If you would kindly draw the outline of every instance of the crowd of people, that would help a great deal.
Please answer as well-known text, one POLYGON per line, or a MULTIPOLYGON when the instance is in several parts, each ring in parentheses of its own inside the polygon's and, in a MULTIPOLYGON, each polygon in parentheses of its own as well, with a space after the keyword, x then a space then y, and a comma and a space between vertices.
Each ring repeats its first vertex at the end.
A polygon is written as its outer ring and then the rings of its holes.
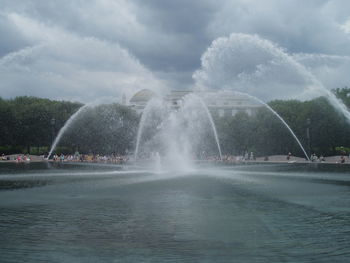
POLYGON ((0 158, 0 160, 5 161, 11 160, 10 159, 10 157, 9 156, 5 156, 5 154, 2 154, 0 158))
MULTIPOLYGON (((49 158, 54 162, 80 162, 101 163, 120 164, 124 164, 130 161, 134 161, 134 157, 130 155, 119 155, 113 154, 109 155, 97 154, 80 154, 78 151, 73 154, 54 154, 49 158)), ((221 159, 219 155, 202 155, 197 158, 193 158, 201 162, 209 162, 216 163, 214 162, 233 163, 251 162, 262 161, 283 162, 283 157, 286 162, 295 162, 297 158, 292 156, 290 152, 284 157, 268 156, 256 158, 254 152, 245 152, 244 154, 236 156, 232 155, 223 155, 221 159)), ((31 156, 27 154, 12 155, 10 156, 2 154, 0 160, 5 161, 14 161, 19 163, 24 162, 26 163, 31 162, 33 157, 34 161, 48 161, 47 154, 40 157, 36 156, 31 156)), ((314 152, 310 157, 310 162, 317 162, 340 163, 338 164, 350 163, 350 155, 347 157, 342 155, 337 159, 333 159, 336 157, 327 157, 327 161, 324 156, 317 156, 314 152)), ((152 155, 142 155, 138 156, 138 160, 145 160, 145 161, 153 159, 152 155)))
POLYGON ((3 154, 2 154, 0 158, 0 160, 4 161, 8 161, 25 162, 30 162, 31 160, 30 156, 27 154, 22 154, 11 156, 13 157, 3 154))
MULTIPOLYGON (((89 154, 81 154, 77 152, 74 154, 63 154, 63 153, 59 155, 55 153, 52 157, 53 162, 82 162, 101 163, 106 163, 121 164, 125 163, 129 160, 129 156, 112 154, 112 155, 89 154)), ((47 159, 47 156, 44 156, 44 159, 47 159)))
MULTIPOLYGON (((310 161, 313 162, 323 162, 321 163, 327 162, 326 158, 322 155, 319 156, 319 157, 314 153, 313 153, 310 158, 310 161)), ((350 155, 346 158, 345 154, 342 154, 338 160, 336 160, 336 163, 341 164, 342 164, 346 163, 346 159, 350 160, 350 155)))
POLYGON ((310 158, 311 161, 314 162, 325 162, 326 160, 324 156, 322 155, 319 156, 319 157, 314 153, 313 153, 310 158))
POLYGON ((242 155, 235 156, 231 155, 223 155, 222 158, 222 162, 229 163, 245 162, 250 161, 256 161, 256 158, 253 152, 247 153, 249 152, 246 152, 242 155))

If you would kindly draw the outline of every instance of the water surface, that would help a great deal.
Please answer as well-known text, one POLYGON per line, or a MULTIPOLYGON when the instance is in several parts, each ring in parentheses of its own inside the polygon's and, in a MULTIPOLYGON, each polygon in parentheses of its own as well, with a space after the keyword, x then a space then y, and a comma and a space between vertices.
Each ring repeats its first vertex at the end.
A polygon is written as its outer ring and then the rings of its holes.
POLYGON ((164 172, 157 173, 134 166, 51 164, 40 163, 26 164, 0 164, 0 262, 348 262, 350 255, 350 172, 349 166, 297 164, 218 166, 201 165, 198 169, 187 173, 164 172))

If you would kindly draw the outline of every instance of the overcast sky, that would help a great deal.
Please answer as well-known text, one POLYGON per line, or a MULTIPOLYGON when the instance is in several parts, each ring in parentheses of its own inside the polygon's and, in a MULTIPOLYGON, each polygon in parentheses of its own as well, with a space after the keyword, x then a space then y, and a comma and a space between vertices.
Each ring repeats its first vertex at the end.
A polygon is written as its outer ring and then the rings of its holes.
POLYGON ((187 89, 196 86, 207 86, 211 88, 234 87, 266 100, 277 98, 292 98, 307 93, 316 85, 322 85, 327 89, 350 86, 350 0, 263 0, 107 0, 0 0, 0 96, 6 98, 22 95, 30 95, 55 99, 65 99, 87 102, 102 98, 119 98, 125 93, 129 98, 137 89, 148 88, 160 92, 169 89, 187 89))

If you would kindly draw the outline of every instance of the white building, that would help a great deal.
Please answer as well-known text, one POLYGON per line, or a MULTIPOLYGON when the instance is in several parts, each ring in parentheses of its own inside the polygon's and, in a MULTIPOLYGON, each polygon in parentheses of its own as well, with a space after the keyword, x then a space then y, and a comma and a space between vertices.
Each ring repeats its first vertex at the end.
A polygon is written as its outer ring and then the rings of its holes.
MULTIPOLYGON (((261 105, 257 103, 251 99, 243 95, 235 93, 231 91, 206 91, 204 92, 182 91, 172 91, 163 98, 170 103, 173 107, 177 108, 181 104, 181 100, 188 94, 193 93, 201 97, 205 103, 212 114, 221 117, 229 116, 233 116, 239 112, 245 112, 249 115, 252 115, 261 105)), ((133 95, 129 102, 129 106, 134 109, 138 112, 141 113, 146 106, 149 100, 156 94, 150 90, 144 89, 133 95)))
POLYGON ((147 89, 142 89, 133 95, 129 101, 129 106, 138 112, 141 113, 146 106, 149 100, 153 98, 156 94, 152 91, 147 89))

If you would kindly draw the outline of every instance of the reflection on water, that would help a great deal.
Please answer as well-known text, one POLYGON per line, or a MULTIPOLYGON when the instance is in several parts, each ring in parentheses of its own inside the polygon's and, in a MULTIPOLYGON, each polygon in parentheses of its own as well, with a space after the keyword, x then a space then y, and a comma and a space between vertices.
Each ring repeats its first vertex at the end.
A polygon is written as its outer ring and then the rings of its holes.
POLYGON ((68 165, 48 167, 43 164, 20 166, 13 164, 0 164, 0 262, 346 262, 350 255, 349 241, 350 225, 350 195, 348 170, 342 166, 311 167, 306 165, 256 165, 228 167, 205 167, 192 174, 156 174, 131 167, 68 165))

